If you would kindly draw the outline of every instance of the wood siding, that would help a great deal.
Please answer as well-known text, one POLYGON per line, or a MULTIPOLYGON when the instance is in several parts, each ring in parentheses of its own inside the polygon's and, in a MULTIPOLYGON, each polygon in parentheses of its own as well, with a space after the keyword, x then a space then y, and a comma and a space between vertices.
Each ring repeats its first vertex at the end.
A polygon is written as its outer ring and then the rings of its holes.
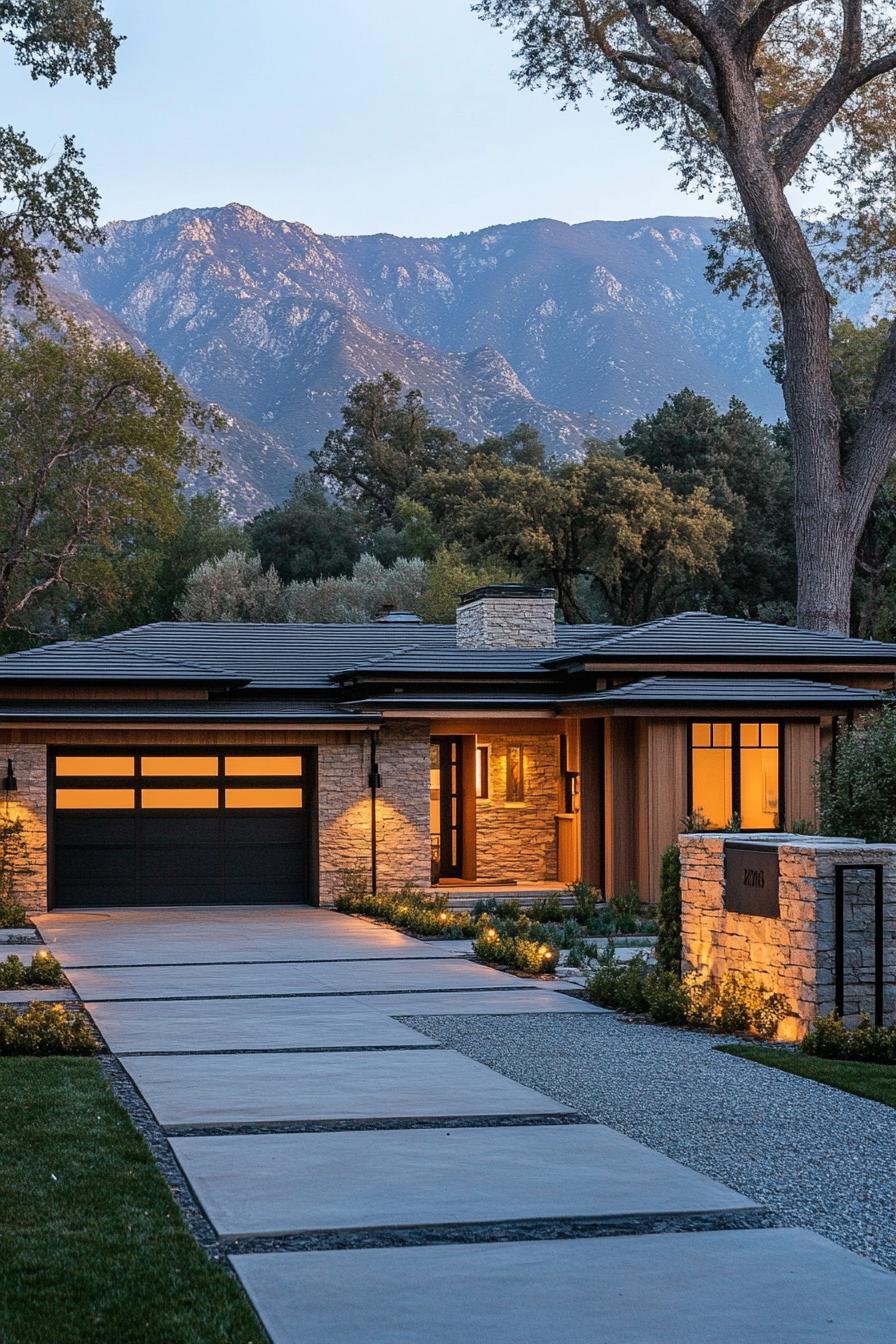
POLYGON ((817 802, 815 790, 815 773, 821 750, 819 722, 789 722, 784 725, 784 794, 785 825, 789 827, 799 821, 809 822, 813 827, 817 825, 817 802))

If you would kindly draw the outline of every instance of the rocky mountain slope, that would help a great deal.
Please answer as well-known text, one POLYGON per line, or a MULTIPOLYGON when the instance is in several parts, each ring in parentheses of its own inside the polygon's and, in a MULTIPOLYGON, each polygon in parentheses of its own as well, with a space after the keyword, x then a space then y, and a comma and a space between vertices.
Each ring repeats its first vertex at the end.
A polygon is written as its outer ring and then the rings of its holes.
POLYGON ((420 387, 434 416, 470 440, 528 420, 558 452, 575 452, 586 434, 615 434, 685 384, 722 402, 736 394, 766 417, 780 414, 780 398, 761 362, 769 334, 765 315, 713 294, 702 273, 712 220, 675 218, 573 225, 541 219, 442 239, 322 236, 302 224, 273 220, 243 205, 187 210, 107 226, 105 244, 68 260, 54 283, 60 298, 99 328, 122 332, 152 347, 196 395, 218 403, 234 420, 217 445, 225 464, 222 485, 235 511, 243 515, 284 494, 294 472, 337 420, 346 391, 355 382, 391 369, 409 386, 420 387))

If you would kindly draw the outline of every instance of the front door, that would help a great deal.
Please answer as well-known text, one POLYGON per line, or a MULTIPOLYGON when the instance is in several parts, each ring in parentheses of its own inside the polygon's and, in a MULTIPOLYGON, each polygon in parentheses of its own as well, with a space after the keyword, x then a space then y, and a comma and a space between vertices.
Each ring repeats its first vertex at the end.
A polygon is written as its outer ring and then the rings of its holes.
POLYGON ((430 815, 433 880, 462 877, 463 864, 463 738, 454 736, 431 738, 430 759, 430 815))

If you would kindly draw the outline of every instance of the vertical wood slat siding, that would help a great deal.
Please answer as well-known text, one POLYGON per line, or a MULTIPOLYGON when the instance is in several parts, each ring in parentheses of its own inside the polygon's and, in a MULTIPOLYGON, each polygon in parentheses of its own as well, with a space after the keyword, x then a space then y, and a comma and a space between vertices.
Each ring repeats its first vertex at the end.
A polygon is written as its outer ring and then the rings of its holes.
POLYGON ((648 770, 650 790, 647 806, 646 874, 640 888, 643 899, 655 902, 659 900, 659 873, 661 857, 665 848, 675 840, 687 811, 687 723, 682 720, 658 720, 648 724, 648 770))
POLYGON ((637 782, 637 723, 633 719, 609 719, 606 724, 605 779, 605 793, 607 814, 606 896, 623 893, 629 884, 637 880, 636 855, 638 833, 636 824, 637 782))
POLYGON ((814 776, 821 749, 820 736, 820 725, 818 721, 790 721, 784 725, 784 804, 786 825, 791 826, 798 821, 807 821, 814 826, 818 823, 814 776))

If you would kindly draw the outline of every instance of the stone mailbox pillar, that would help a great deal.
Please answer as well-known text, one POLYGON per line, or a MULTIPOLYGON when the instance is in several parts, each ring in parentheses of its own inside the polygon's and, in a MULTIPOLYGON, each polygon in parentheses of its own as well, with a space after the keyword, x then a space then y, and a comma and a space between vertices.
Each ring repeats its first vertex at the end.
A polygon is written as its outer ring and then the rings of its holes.
POLYGON ((770 990, 787 996, 793 1012, 778 1031, 781 1039, 799 1039, 815 1018, 839 1008, 847 1025, 854 1025, 862 1011, 888 1025, 896 1023, 896 845, 868 845, 861 840, 774 833, 703 833, 680 835, 681 863, 683 974, 693 971, 716 978, 731 970, 749 971, 770 990))

